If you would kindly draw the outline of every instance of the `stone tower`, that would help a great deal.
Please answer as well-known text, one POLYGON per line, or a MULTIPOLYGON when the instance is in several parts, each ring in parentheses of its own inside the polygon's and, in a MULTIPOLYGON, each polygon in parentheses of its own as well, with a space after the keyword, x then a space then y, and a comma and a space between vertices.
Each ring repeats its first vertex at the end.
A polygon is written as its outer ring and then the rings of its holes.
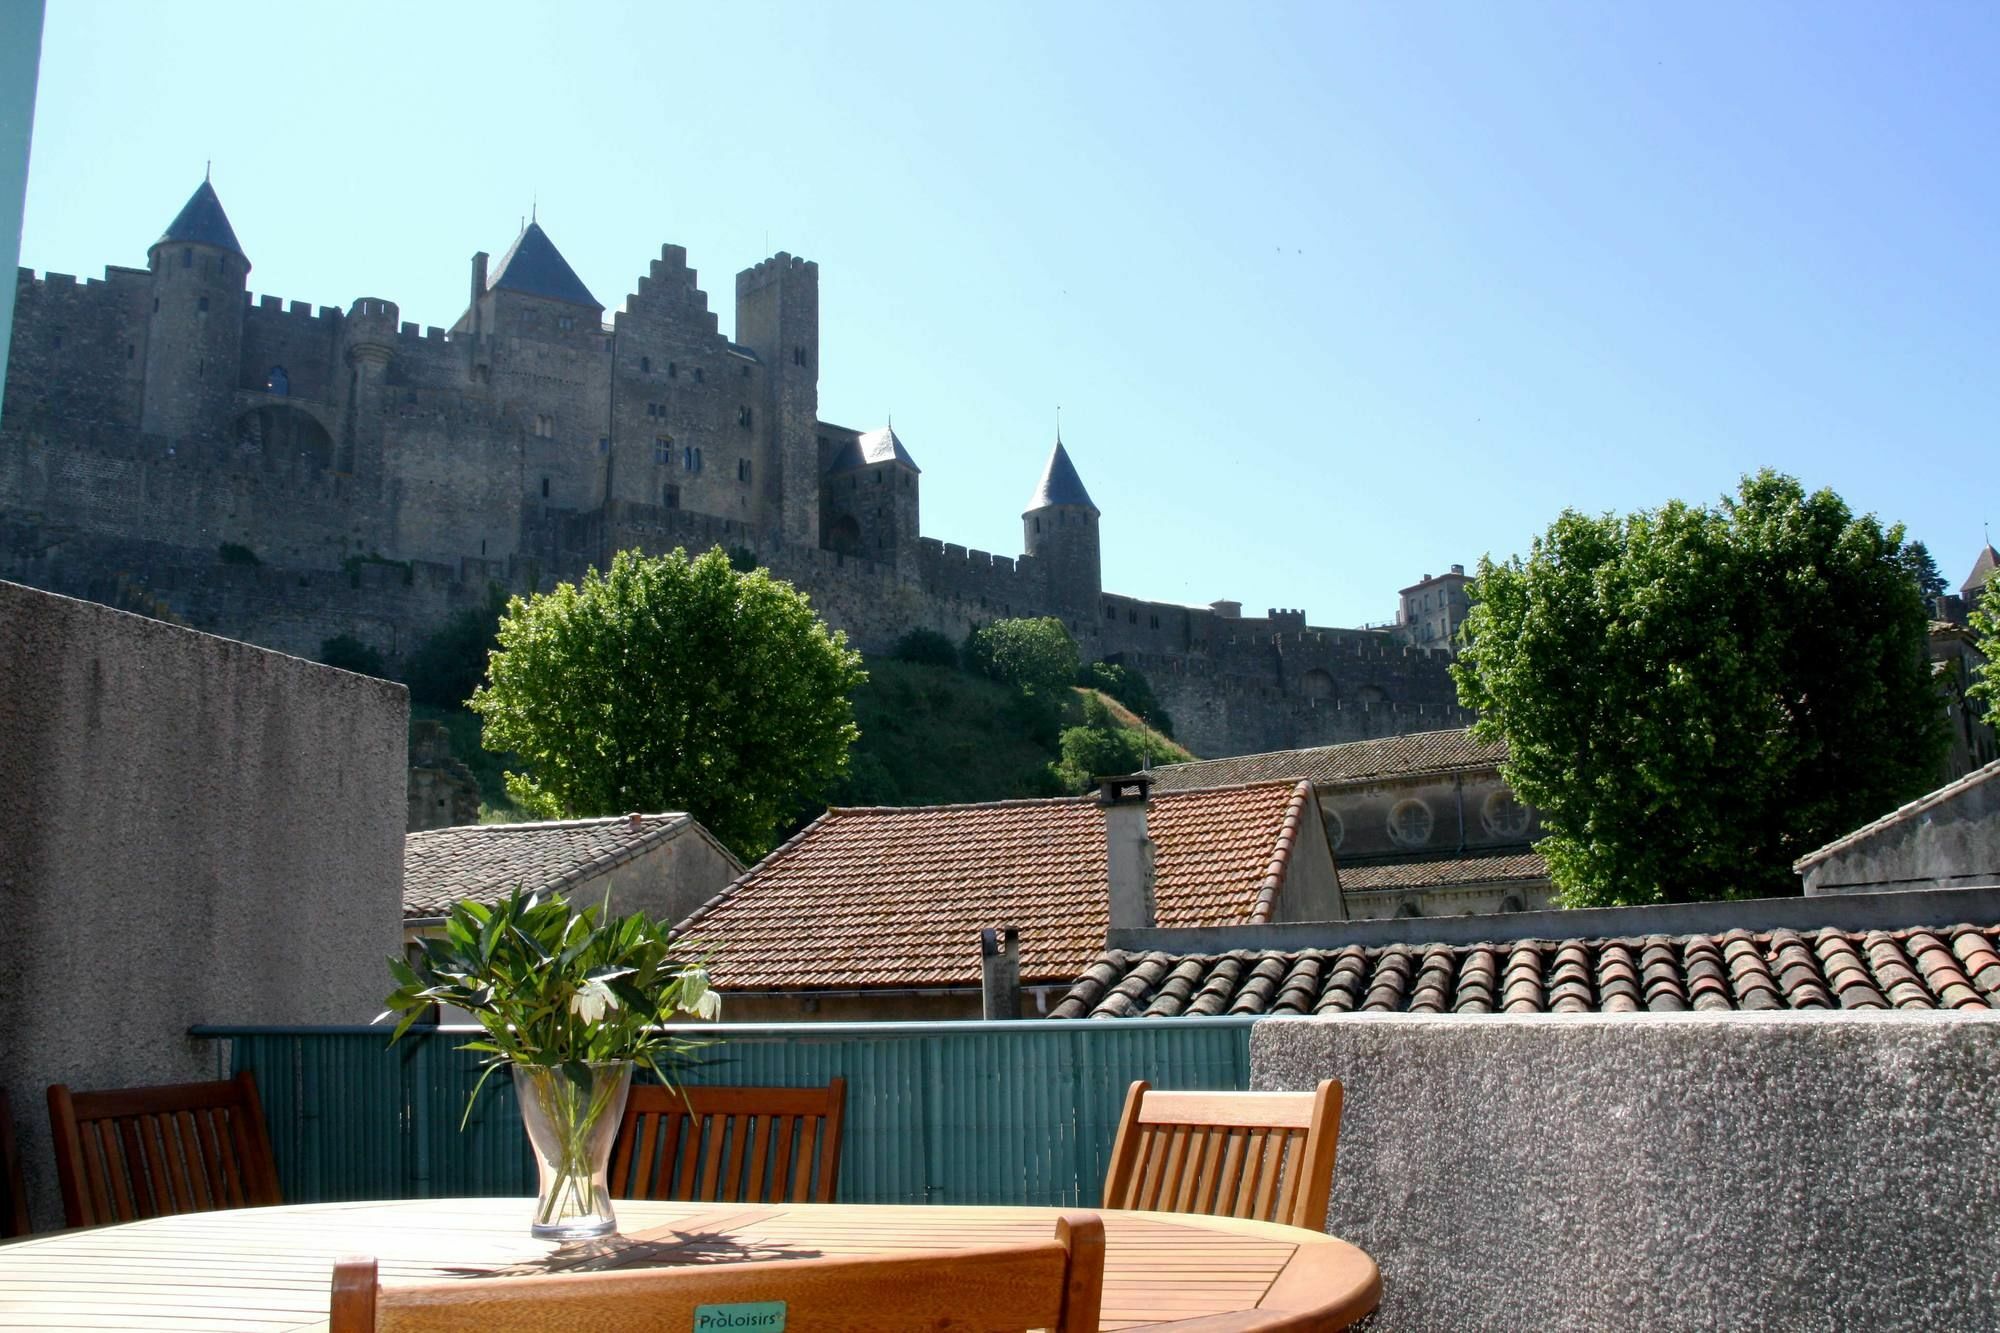
POLYGON ((148 433, 178 437, 216 434, 226 428, 240 374, 247 276, 250 267, 212 185, 205 179, 149 252, 152 298, 146 341, 141 429, 148 433))
POLYGON ((835 454, 825 470, 825 546, 835 551, 913 570, 918 549, 921 471, 891 426, 859 435, 835 454))
POLYGON ((1066 609, 1093 613, 1102 589, 1098 519, 1102 516, 1090 498, 1059 437, 1024 515, 1024 552, 1036 562, 1050 599, 1066 609))
POLYGON ((763 368, 761 411, 771 433, 770 453, 778 463, 777 476, 761 483, 762 508, 777 515, 780 540, 809 548, 821 545, 817 385, 819 358, 817 264, 782 252, 736 275, 736 339, 755 353, 763 368))

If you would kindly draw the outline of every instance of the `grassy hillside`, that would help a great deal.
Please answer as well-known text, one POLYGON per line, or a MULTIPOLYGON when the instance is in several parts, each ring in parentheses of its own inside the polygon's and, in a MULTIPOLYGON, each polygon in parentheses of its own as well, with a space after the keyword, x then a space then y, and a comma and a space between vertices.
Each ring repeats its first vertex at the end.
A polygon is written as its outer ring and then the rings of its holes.
MULTIPOLYGON (((872 658, 866 665, 871 679, 854 696, 856 719, 862 733, 851 754, 849 775, 826 799, 839 805, 909 805, 954 803, 1056 795, 1066 790, 1050 768, 1060 759, 1061 731, 1082 724, 1086 695, 1102 700, 1114 727, 1139 734, 1144 728, 1129 709, 1099 692, 1076 688, 1055 704, 954 668, 872 658)), ((412 719, 442 722, 450 736, 453 755, 468 765, 481 785, 484 823, 526 818, 507 798, 502 775, 514 757, 495 755, 480 746, 481 719, 467 710, 412 705, 412 719)), ((1177 762, 1194 756, 1152 732, 1153 763, 1177 762)))

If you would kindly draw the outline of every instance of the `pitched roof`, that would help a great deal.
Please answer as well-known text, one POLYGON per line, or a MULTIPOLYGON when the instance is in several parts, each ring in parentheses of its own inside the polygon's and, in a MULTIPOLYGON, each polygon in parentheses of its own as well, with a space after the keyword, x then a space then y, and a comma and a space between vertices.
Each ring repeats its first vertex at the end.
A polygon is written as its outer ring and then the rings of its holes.
POLYGON ((518 884, 530 891, 557 892, 611 869, 691 829, 708 836, 687 813, 671 812, 561 821, 457 826, 405 835, 404 917, 427 918, 445 915, 453 905, 467 898, 491 904, 505 899, 518 884))
POLYGON ((1027 507, 1027 512, 1058 505, 1080 506, 1089 509, 1094 516, 1101 514, 1090 498, 1062 443, 1058 438, 1044 471, 1027 507))
POLYGON ((1398 944, 1289 952, 1248 950, 1197 956, 1107 951, 1085 971, 1049 1015, 1056 1018, 1375 1012, 1460 1014, 1868 1008, 2000 1008, 2000 926, 1963 924, 1952 927, 1860 932, 1834 929, 1529 941, 1458 946, 1398 944))
POLYGON ((488 284, 489 290, 506 290, 601 310, 601 306, 536 222, 531 221, 502 258, 488 284))
POLYGON ((863 433, 853 442, 845 446, 835 458, 829 470, 835 472, 891 461, 902 463, 914 471, 921 472, 890 426, 879 430, 863 433))
POLYGON ((201 244, 221 249, 240 256, 244 254, 218 197, 206 178, 197 188, 155 244, 201 244))
POLYGON ((1338 863, 1338 877, 1342 893, 1453 887, 1514 882, 1547 881, 1549 873, 1545 857, 1533 851, 1497 851, 1338 863))
MULTIPOLYGON (((979 981, 977 932, 1011 924, 1021 931, 1021 976, 1027 982, 1067 981, 1103 948, 1109 917, 1104 814, 1092 796, 945 806, 830 810, 682 923, 713 955, 712 975, 723 988, 752 991, 821 988, 971 986, 979 981)), ((1269 920, 1300 829, 1323 832, 1309 783, 1269 783, 1153 797, 1147 812, 1148 833, 1155 845, 1155 910, 1161 925, 1225 924, 1269 920)))
POLYGON ((1277 779, 1308 780, 1320 787, 1385 778, 1496 766, 1506 758, 1506 743, 1475 740, 1465 727, 1317 747, 1168 765, 1154 769, 1155 792, 1277 779))
POLYGON ((1794 872, 1800 874, 1837 853, 1850 848, 1889 828, 1933 810, 1988 782, 2000 780, 2000 759, 1985 765, 1886 814, 1799 858, 1793 865, 1794 872))
POLYGON ((1987 544, 1980 552, 1971 571, 1961 588, 1961 595, 1969 595, 1974 591, 1984 587, 2000 566, 2000 555, 1991 544, 1987 544))

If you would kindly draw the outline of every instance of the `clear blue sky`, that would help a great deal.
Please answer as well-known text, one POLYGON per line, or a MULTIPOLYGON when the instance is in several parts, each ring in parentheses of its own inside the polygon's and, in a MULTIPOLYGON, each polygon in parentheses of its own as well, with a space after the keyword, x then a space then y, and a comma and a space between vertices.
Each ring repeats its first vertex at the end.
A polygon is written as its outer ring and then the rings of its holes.
POLYGON ((1399 587, 1451 563, 1520 551, 1565 505, 1595 512, 1719 495, 1744 471, 1771 464, 1912 529, 1957 586, 2000 508, 1993 463, 2000 410, 2000 6, 1989 4, 872 5, 155 4, 49 0, 21 263, 80 275, 137 263, 214 159, 214 180, 254 265, 252 290, 325 305, 382 295, 418 323, 447 325, 464 307, 470 253, 504 251, 530 206, 598 298, 616 308, 663 242, 684 243, 728 329, 735 271, 780 248, 821 264, 823 417, 868 428, 889 414, 924 471, 926 535, 1011 554, 1061 404, 1065 441, 1104 515, 1105 581, 1114 591, 1178 601, 1300 606, 1325 625, 1388 619, 1399 587))

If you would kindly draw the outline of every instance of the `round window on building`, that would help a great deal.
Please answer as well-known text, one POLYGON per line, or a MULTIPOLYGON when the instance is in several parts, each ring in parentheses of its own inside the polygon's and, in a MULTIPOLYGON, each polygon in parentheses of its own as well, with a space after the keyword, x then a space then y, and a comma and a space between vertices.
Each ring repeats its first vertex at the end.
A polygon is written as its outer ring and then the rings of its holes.
POLYGON ((1517 800, 1511 792, 1503 788, 1489 794, 1484 800, 1481 811, 1481 821, 1488 833, 1497 837, 1515 837, 1524 834, 1532 821, 1532 809, 1517 800))
POLYGON ((1391 810, 1387 823, 1387 830, 1393 842, 1404 847, 1421 847, 1430 841, 1434 824, 1432 812, 1422 800, 1411 798, 1398 802, 1391 810))
POLYGON ((1323 814, 1328 841, 1331 848, 1337 851, 1344 841, 1344 824, 1338 813, 1328 811, 1323 814))

